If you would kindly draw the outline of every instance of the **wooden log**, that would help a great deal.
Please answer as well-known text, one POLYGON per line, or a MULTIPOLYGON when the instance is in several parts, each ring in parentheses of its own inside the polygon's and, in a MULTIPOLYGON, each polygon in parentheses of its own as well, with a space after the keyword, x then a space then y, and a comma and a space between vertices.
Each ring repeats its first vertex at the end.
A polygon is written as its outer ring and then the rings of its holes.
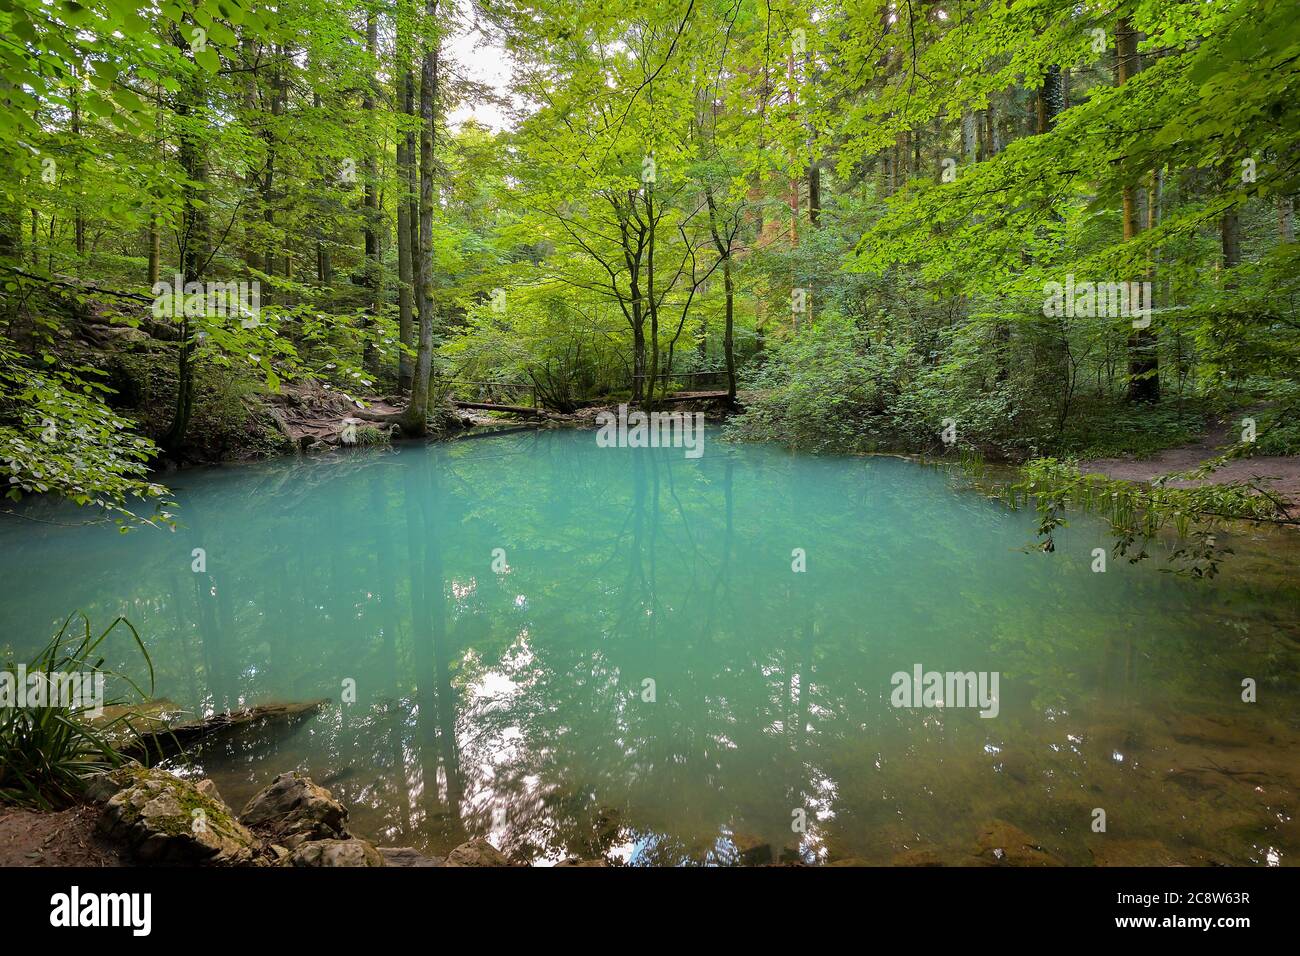
POLYGON ((453 404, 457 407, 462 408, 506 412, 534 416, 541 414, 540 410, 530 407, 471 402, 453 400, 453 404))
POLYGON ((329 700, 324 698, 304 703, 270 704, 215 714, 206 718, 171 725, 159 729, 140 731, 117 749, 125 756, 143 761, 164 759, 217 736, 258 725, 285 723, 292 724, 313 714, 329 700))

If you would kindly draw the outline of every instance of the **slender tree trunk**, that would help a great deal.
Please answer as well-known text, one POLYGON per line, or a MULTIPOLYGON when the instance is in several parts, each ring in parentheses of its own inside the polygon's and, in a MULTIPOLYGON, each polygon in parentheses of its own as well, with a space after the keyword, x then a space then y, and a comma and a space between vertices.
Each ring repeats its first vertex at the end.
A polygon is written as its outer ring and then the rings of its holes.
POLYGON ((148 284, 152 286, 159 281, 161 260, 161 236, 158 224, 158 216, 155 212, 150 214, 148 233, 149 256, 148 263, 148 284))
POLYGON ((1241 263, 1241 233, 1239 212, 1235 206, 1226 210, 1220 220, 1220 231, 1222 262, 1222 267, 1226 272, 1236 268, 1241 263))
MULTIPOLYGON (((207 218, 202 206, 201 190, 207 176, 200 138, 182 123, 178 147, 178 159, 186 178, 182 197, 181 260, 181 281, 185 284, 201 281, 201 274, 207 251, 207 218)), ((179 317, 180 329, 177 360, 178 382, 172 423, 159 444, 174 457, 182 447, 193 409, 193 393, 192 340, 194 331, 191 327, 186 308, 179 317)), ((177 115, 183 119, 192 115, 202 102, 202 92, 197 70, 183 81, 182 93, 176 108, 177 115)), ((184 54, 190 49, 180 29, 174 29, 176 47, 184 54)))
MULTIPOLYGON (((363 97, 363 110, 366 114, 367 132, 366 152, 364 160, 364 239, 366 263, 366 284, 370 292, 370 316, 363 320, 363 368, 377 374, 376 352, 374 340, 374 329, 382 309, 383 284, 379 229, 380 223, 378 180, 378 135, 376 119, 375 84, 373 77, 363 97)), ((378 36, 378 19, 372 7, 367 12, 367 52, 372 59, 377 56, 378 36)))
POLYGON ((962 155, 965 163, 974 163, 977 159, 977 127, 975 115, 970 110, 962 113, 961 122, 962 155))
MULTIPOLYGON (((1128 397, 1130 401, 1157 402, 1160 396, 1158 341, 1154 330, 1149 327, 1132 329, 1128 342, 1128 362, 1129 368, 1128 397)), ((1141 70, 1140 56, 1137 49, 1138 35, 1130 20, 1126 17, 1120 19, 1116 35, 1117 58, 1116 85, 1123 85, 1141 70)), ((1126 243, 1136 237, 1141 230, 1136 184, 1130 182, 1123 184, 1121 193, 1123 238, 1126 243)))
MULTIPOLYGON (((420 92, 420 151, 419 162, 420 198, 418 259, 416 265, 416 296, 419 308, 419 345, 410 400, 402 424, 403 431, 410 435, 421 436, 427 434, 427 424, 433 349, 434 315, 432 261, 432 221, 434 197, 433 185, 436 107, 438 75, 438 39, 423 41, 420 92)), ((426 11, 430 27, 436 29, 437 0, 426 0, 426 11)))
POLYGON ((73 183, 76 194, 74 201, 74 240, 78 258, 84 257, 86 250, 86 225, 81 200, 84 189, 81 179, 80 138, 81 133, 79 91, 80 93, 80 72, 74 68, 72 72, 73 86, 70 97, 71 129, 76 143, 74 147, 77 151, 73 166, 74 170, 73 183))
POLYGON ((647 245, 646 276, 647 274, 646 305, 650 320, 649 353, 646 390, 642 407, 648 412, 653 411, 655 391, 659 371, 658 308, 655 291, 654 279, 657 224, 655 218, 653 182, 644 185, 644 202, 646 215, 647 245))
POLYGON ((1295 241, 1294 215, 1294 197, 1290 195, 1278 195, 1276 201, 1278 228, 1278 237, 1280 242, 1288 243, 1295 241))
POLYGON ((734 343, 734 286, 731 267, 731 249, 734 233, 728 233, 725 242, 716 222, 716 205, 711 187, 706 192, 706 200, 709 212, 709 226, 715 247, 722 261, 725 303, 725 319, 723 345, 728 385, 728 402, 734 406, 736 396, 736 389, 734 343))
POLYGON ((1047 68, 1042 85, 1039 89, 1036 101, 1038 124, 1037 130, 1039 134, 1049 132, 1054 128, 1057 116, 1065 109, 1065 79, 1058 65, 1052 65, 1047 68))
MULTIPOLYGON (((244 69, 242 82, 241 103, 246 113, 251 119, 257 108, 257 75, 253 69, 255 62, 255 41, 245 34, 240 41, 241 62, 244 69)), ((252 226, 257 216, 256 203, 250 200, 243 212, 243 236, 241 253, 245 263, 250 269, 262 271, 263 264, 252 226)), ((250 162, 242 176, 244 188, 250 195, 259 185, 259 176, 250 162)))
MULTIPOLYGON (((410 394, 414 373, 412 356, 409 351, 414 348, 414 247, 410 204, 414 194, 411 185, 415 155, 414 131, 408 127, 397 138, 397 168, 399 185, 396 202, 397 212, 399 337, 398 382, 401 394, 410 394)), ((409 40, 403 31, 397 41, 398 71, 400 77, 403 118, 412 118, 415 113, 414 79, 409 66, 409 40)), ((403 23, 399 18, 399 31, 403 23)))

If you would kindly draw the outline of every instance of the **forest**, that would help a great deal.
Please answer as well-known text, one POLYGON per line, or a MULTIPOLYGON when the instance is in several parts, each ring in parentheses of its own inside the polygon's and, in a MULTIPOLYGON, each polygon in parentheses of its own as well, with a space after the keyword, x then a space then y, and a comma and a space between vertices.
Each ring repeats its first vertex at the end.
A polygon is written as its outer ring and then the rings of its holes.
MULTIPOLYGON (((897 723, 858 715, 865 691, 950 656, 982 662, 1008 696, 984 709, 1041 749, 1067 696, 1112 753, 1131 750, 1111 724, 1135 698, 1186 779, 1206 784, 1179 714, 1210 703, 1189 662, 1203 660, 1234 701, 1244 679, 1272 681, 1271 734, 1263 772, 1295 799, 1300 781, 1281 767, 1295 740, 1295 537, 1300 497, 1300 16, 1281 0, 0 0, 0 529, 7 623, 0 650, 21 658, 58 631, 40 666, 86 663, 122 636, 165 691, 208 717, 255 704, 323 698, 368 667, 387 690, 360 724, 331 724, 298 766, 335 773, 393 749, 366 825, 440 855, 484 834, 522 859, 589 857, 584 826, 652 837, 635 852, 658 864, 707 858, 710 833, 781 856, 792 807, 818 806, 833 765, 867 791, 851 732, 814 733, 818 719, 850 719, 892 740, 897 723), (685 768, 733 735, 763 757, 736 778, 789 774, 781 789, 736 808, 685 770, 677 788, 715 818, 664 823, 613 769, 626 759, 685 768), (690 453, 622 458, 588 433, 594 417, 619 409, 708 416, 690 453), (629 726, 599 678, 642 700, 644 673, 690 696, 681 714, 629 726), (868 618, 918 640, 879 660, 846 638, 868 618), (1035 601, 1079 616, 1076 633, 1036 646, 1035 601), (401 775, 402 754, 417 753, 440 819, 401 775), (939 582, 957 596, 935 610, 906 595, 939 582), (475 782, 473 768, 523 753, 509 775, 475 782), (489 746, 461 725, 504 734, 508 714, 524 733, 489 746), (895 459, 942 466, 952 490, 895 459), (573 784, 566 797, 529 790, 534 779, 573 784), (749 703, 738 731, 712 708, 749 703), (507 687, 503 712, 482 704, 483 687, 507 687), (807 765, 768 748, 772 726, 807 765), (677 640, 672 665, 643 648, 677 640), (1211 620, 1241 637, 1220 649, 1211 620), (628 753, 606 752, 615 724, 628 753)), ((1291 862, 1300 845, 1234 789, 1189 831, 1143 830, 1183 862, 1291 862)), ((946 862, 973 860, 948 818, 1007 846, 992 789, 985 804, 926 803, 916 816, 946 862)), ((884 851, 832 833, 834 819, 888 828, 866 801, 826 815, 802 857, 900 862, 901 834, 884 851)), ((48 787, 0 765, 0 799, 49 810, 82 793, 83 766, 48 787)), ((1102 857, 1071 835, 1049 852, 1071 864, 1102 857)), ((1132 807, 1176 799, 1154 782, 1122 793, 1132 807)), ((1016 825, 1067 832, 1045 803, 1016 825)), ((241 766, 228 787, 246 798, 267 781, 241 766)), ((1026 757, 1023 786, 1055 770, 1026 757)), ((909 774, 894 789, 930 792, 909 774)))
POLYGON ((228 0, 219 4, 6 2, 3 65, 3 444, 13 495, 45 490, 112 505, 149 488, 148 469, 161 458, 208 459, 266 444, 244 419, 247 397, 309 378, 353 400, 400 396, 402 435, 426 434, 433 406, 460 382, 493 383, 507 400, 529 385, 559 412, 613 396, 649 406, 675 388, 754 393, 730 426, 736 435, 821 450, 943 451, 946 446, 1010 461, 1145 451, 1195 437, 1213 414, 1258 408, 1256 453, 1296 451, 1296 358, 1297 25, 1282 2, 685 4, 293 3, 271 9, 228 0), (1145 319, 1046 306, 1045 286, 1067 282, 1149 283, 1145 319), (477 57, 509 58, 509 78, 485 83, 464 68, 477 57), (259 301, 214 291, 205 284, 255 283, 259 301))

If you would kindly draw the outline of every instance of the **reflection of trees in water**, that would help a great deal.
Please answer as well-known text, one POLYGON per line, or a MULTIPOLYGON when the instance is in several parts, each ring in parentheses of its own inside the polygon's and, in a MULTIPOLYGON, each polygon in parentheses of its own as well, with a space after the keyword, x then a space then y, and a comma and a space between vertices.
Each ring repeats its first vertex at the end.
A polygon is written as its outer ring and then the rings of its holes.
POLYGON ((939 842, 961 821, 1037 801, 1096 779, 1096 766, 1068 750, 1048 762, 1023 755, 1078 727, 1044 724, 1046 707, 1078 714, 1093 692, 1115 695, 1139 710, 1155 696, 1187 697, 1199 673, 1240 670, 1256 650, 1237 641, 1206 647, 1203 596, 1183 595, 1181 582, 1145 572, 1087 574, 1087 550, 1005 559, 1028 535, 975 495, 954 500, 938 476, 895 477, 903 463, 807 462, 770 449, 717 448, 695 463, 669 451, 597 450, 582 437, 542 434, 393 454, 362 454, 221 475, 214 491, 185 500, 181 532, 151 539, 132 568, 96 567, 105 589, 153 610, 145 623, 164 690, 214 708, 286 697, 338 696, 342 678, 357 678, 359 701, 292 731, 204 756, 233 804, 290 767, 313 773, 353 806, 358 831, 439 852, 480 833, 523 856, 612 855, 662 863, 727 859, 725 833, 753 835, 778 849, 792 840, 791 810, 807 809, 813 845, 840 852, 884 839, 939 842), (1003 672, 1003 717, 985 722, 972 713, 898 712, 888 705, 890 673, 918 661, 933 669, 994 669, 1003 672), (791 574, 790 549, 810 546, 808 575, 791 574), (506 548, 510 574, 489 571, 493 547, 506 548), (190 549, 208 550, 206 573, 190 574, 190 549), (656 680, 657 702, 641 701, 644 678, 656 680), (1141 606, 1167 618, 1153 634, 1141 606))

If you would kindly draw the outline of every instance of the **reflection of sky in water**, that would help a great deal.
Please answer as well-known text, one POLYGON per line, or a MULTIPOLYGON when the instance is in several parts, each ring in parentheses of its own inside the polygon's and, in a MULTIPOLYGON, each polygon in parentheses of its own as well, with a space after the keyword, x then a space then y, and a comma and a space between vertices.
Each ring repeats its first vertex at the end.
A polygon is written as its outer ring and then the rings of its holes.
POLYGON ((0 525, 0 573, 9 586, 0 609, 20 655, 36 647, 73 608, 101 623, 122 612, 142 631, 158 671, 158 693, 198 711, 252 702, 338 696, 343 679, 355 679, 358 699, 263 741, 204 755, 202 767, 236 805, 284 769, 307 770, 352 805, 355 830, 383 842, 440 853, 475 834, 542 864, 577 855, 631 863, 730 862, 759 857, 886 862, 907 851, 929 848, 951 862, 968 862, 981 824, 1005 819, 1072 863, 1154 840, 1184 861, 1293 862, 1296 851, 1296 542, 1259 534, 1239 539, 1223 580, 1200 584, 1116 560, 1106 574, 1090 573, 1091 549, 1108 543, 1096 522, 1078 518, 1050 556, 1023 552, 1035 522, 974 493, 953 491, 941 473, 891 459, 814 459, 767 447, 725 445, 711 432, 703 459, 686 460, 680 450, 596 449, 592 433, 544 432, 176 475, 183 527, 176 533, 0 525), (927 670, 999 671, 1000 716, 989 720, 968 709, 898 710, 889 706, 890 675, 920 662, 927 670), (1090 829, 1092 808, 1103 805, 1111 825, 1103 847, 1090 829), (1260 703, 1238 702, 1242 675, 1260 680, 1260 703), (206 548, 207 574, 190 572, 191 548, 206 548), (806 550, 808 572, 791 573, 792 548, 806 550))

